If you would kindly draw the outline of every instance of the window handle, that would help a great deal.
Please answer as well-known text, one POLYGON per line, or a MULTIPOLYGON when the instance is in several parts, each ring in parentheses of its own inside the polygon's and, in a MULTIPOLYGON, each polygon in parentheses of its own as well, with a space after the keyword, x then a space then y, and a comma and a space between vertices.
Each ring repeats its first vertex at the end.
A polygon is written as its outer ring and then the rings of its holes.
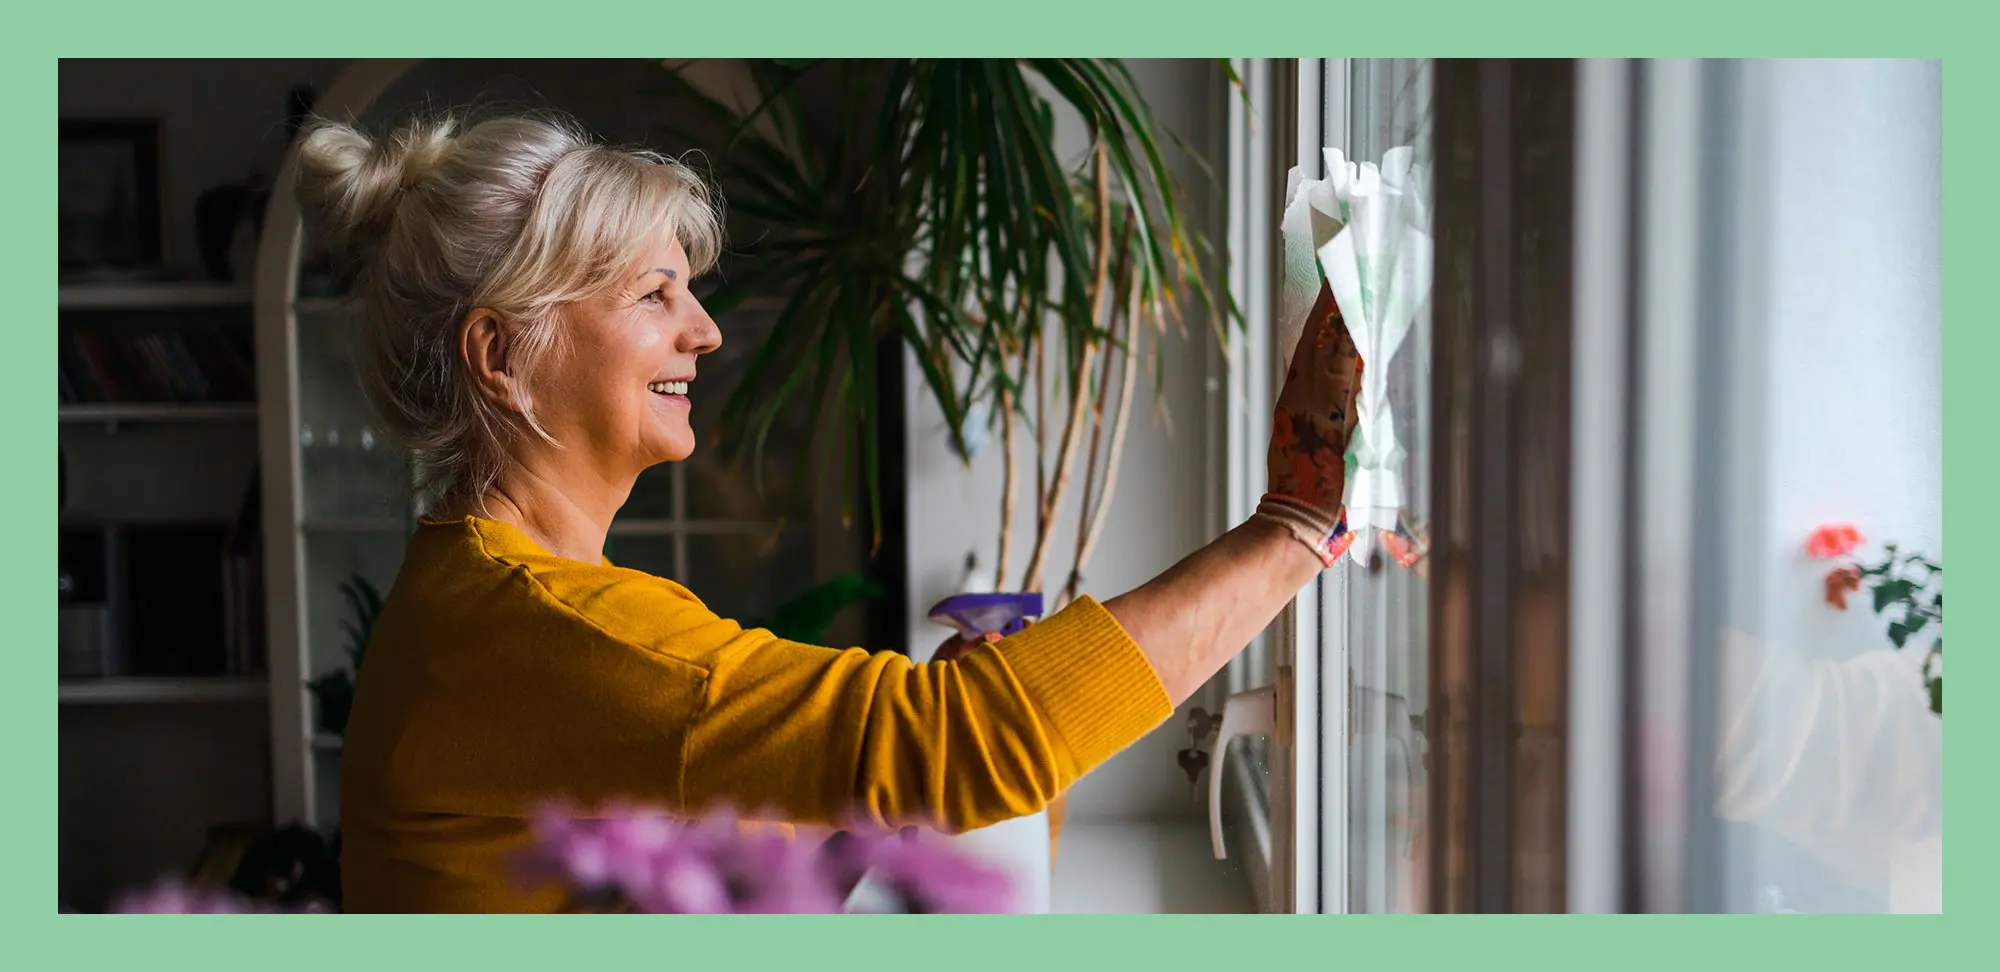
POLYGON ((1275 731, 1276 686, 1267 686, 1232 695, 1227 699, 1214 745, 1209 784, 1209 818, 1214 855, 1217 860, 1226 858, 1222 827, 1221 800, 1225 762, 1230 741, 1239 736, 1270 735, 1275 731))

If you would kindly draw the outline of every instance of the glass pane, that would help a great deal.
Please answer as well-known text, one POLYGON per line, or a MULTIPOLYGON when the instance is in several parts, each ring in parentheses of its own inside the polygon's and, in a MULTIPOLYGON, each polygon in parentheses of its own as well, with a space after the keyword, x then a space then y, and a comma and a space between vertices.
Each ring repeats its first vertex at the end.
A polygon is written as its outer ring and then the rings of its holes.
POLYGON ((653 467, 641 474, 626 502, 618 511, 619 520, 664 520, 674 517, 674 465, 662 464, 653 467))
POLYGON ((734 309, 718 320, 723 338, 721 348, 698 359, 698 378, 691 390, 692 421, 699 443, 695 454, 684 464, 687 486, 687 517, 700 520, 748 521, 775 519, 787 513, 809 512, 810 496, 805 483, 793 482, 800 454, 808 440, 807 409, 792 406, 765 440, 762 457, 762 486, 759 490, 753 458, 723 447, 721 417, 729 398, 735 394, 773 324, 776 314, 758 307, 734 309))
MULTIPOLYGON (((1421 823, 1426 815, 1424 722, 1427 692, 1427 585, 1419 562, 1406 568, 1379 546, 1367 567, 1344 559, 1345 613, 1327 637, 1345 636, 1350 691, 1344 741, 1348 750, 1347 807, 1347 907, 1357 913, 1424 911, 1421 823)), ((1417 59, 1355 59, 1349 63, 1349 159, 1381 165, 1390 149, 1408 146, 1417 165, 1430 165, 1428 63, 1417 59)), ((1383 367, 1396 437, 1407 454, 1401 470, 1406 491, 1402 514, 1410 535, 1422 537, 1428 512, 1430 324, 1426 308, 1384 366, 1367 360, 1363 368, 1383 367)))
POLYGON ((353 643, 346 626, 357 620, 342 590, 343 585, 363 580, 386 598, 399 569, 407 538, 400 530, 382 531, 337 531, 309 533, 306 538, 306 615, 308 642, 308 669, 313 675, 347 664, 353 643))
MULTIPOLYGON (((413 521, 412 470, 406 456, 375 427, 354 367, 360 317, 357 309, 323 295, 332 289, 309 258, 301 271, 299 300, 295 306, 299 423, 294 435, 300 463, 305 577, 303 666, 310 680, 352 670, 359 645, 353 632, 368 627, 344 589, 364 584, 386 598, 397 576, 413 521)), ((311 740, 309 764, 312 821, 323 828, 339 825, 340 740, 352 700, 351 683, 335 678, 321 683, 308 694, 311 740)))
POLYGON ((668 535, 623 536, 615 534, 608 539, 605 556, 617 567, 640 571, 672 580, 682 580, 675 563, 675 537, 668 535))
POLYGON ((688 575, 685 583, 715 614, 750 625, 767 620, 778 604, 815 584, 812 536, 809 531, 768 529, 752 533, 693 535, 687 537, 688 575))
POLYGON ((404 527, 410 504, 411 472, 406 458, 374 427, 352 363, 358 318, 352 309, 316 306, 300 312, 297 338, 300 414, 297 434, 303 479, 304 516, 309 527, 350 526, 404 527))

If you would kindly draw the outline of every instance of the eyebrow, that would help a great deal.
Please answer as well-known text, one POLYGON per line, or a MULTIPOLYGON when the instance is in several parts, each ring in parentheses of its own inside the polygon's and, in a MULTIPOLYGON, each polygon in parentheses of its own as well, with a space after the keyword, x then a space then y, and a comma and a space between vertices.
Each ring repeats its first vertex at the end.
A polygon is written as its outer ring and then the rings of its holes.
POLYGON ((640 280, 651 274, 658 274, 662 275, 671 281, 679 279, 676 271, 668 268, 662 268, 656 267, 647 272, 640 275, 640 280))

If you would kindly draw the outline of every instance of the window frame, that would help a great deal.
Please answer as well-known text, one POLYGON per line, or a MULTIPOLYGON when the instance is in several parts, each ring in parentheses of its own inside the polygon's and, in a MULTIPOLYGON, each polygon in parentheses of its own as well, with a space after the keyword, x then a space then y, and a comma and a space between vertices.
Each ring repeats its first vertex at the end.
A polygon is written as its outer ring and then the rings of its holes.
MULTIPOLYGON (((1260 911, 1283 913, 1340 913, 1345 911, 1344 882, 1327 882, 1324 875, 1345 873, 1345 732, 1332 744, 1323 727, 1346 724, 1346 690, 1329 691, 1322 673, 1345 671, 1344 633, 1330 647, 1322 636, 1322 619, 1334 617, 1346 590, 1342 574, 1330 571, 1309 584, 1252 645, 1225 668, 1220 685, 1226 695, 1265 685, 1277 685, 1279 731, 1266 743, 1265 774, 1258 773, 1252 759, 1227 760, 1223 785, 1231 851, 1245 859, 1260 911), (1337 814, 1341 826, 1327 826, 1327 811, 1337 814)), ((1279 355, 1272 342, 1282 270, 1278 228, 1288 171, 1295 165, 1315 178, 1323 177, 1322 122, 1326 104, 1339 104, 1337 146, 1345 148, 1346 59, 1232 59, 1232 66, 1244 89, 1232 95, 1229 107, 1229 283, 1243 313, 1245 328, 1231 331, 1222 365, 1228 415, 1224 438, 1224 521, 1234 524, 1250 516, 1264 490, 1270 413, 1279 385, 1279 355)), ((1217 711, 1224 699, 1212 694, 1217 711)))

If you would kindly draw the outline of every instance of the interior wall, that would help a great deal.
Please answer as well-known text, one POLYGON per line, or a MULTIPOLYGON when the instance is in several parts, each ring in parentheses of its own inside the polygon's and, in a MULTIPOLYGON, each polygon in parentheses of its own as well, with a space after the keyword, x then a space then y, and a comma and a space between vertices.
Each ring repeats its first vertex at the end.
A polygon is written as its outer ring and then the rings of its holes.
POLYGON ((293 84, 306 83, 323 92, 347 61, 338 59, 67 59, 58 61, 58 105, 62 119, 157 119, 161 121, 165 256, 171 265, 191 272, 200 265, 193 218, 195 199, 206 189, 260 172, 267 179, 274 177, 285 146, 286 98, 293 84))
MULTIPOLYGON (((97 908, 112 892, 194 864, 211 824, 270 820, 268 715, 261 701, 211 703, 62 705, 59 717, 59 897, 71 907, 97 908)), ((283 149, 286 94, 298 82, 325 88, 344 60, 226 60, 62 59, 58 65, 58 109, 62 119, 160 119, 164 254, 171 267, 194 276, 199 264, 192 213, 197 195, 213 185, 274 173, 283 149)), ((232 519, 255 460, 254 427, 223 424, 177 426, 124 425, 111 434, 99 425, 64 424, 59 435, 68 460, 71 504, 64 518, 131 521, 232 519)))
POLYGON ((1770 658, 1811 666, 1758 684, 1760 760, 1723 794, 1770 793, 1747 827, 1725 831, 1725 870, 1738 892, 1760 896, 1739 906, 1764 909, 1929 912, 1942 909, 1943 722, 1929 712, 1917 666, 1934 632, 1923 633, 1897 656, 1865 588, 1840 612, 1824 603, 1826 563, 1806 556, 1805 539, 1821 524, 1852 523, 1868 538, 1860 558, 1876 559, 1884 542, 1943 561, 1942 418, 1942 67, 1937 60, 1811 60, 1753 61, 1742 68, 1749 127, 1744 199, 1763 238, 1750 240, 1746 266, 1760 269, 1751 328, 1764 328, 1746 396, 1761 449, 1761 476, 1746 479, 1750 494, 1732 498, 1755 509, 1745 548, 1756 589, 1733 619, 1770 658))
MULTIPOLYGON (((1919 60, 1785 60, 1759 63, 1753 75, 1768 104, 1770 195, 1763 202, 1774 232, 1769 249, 1770 392, 1767 553, 1774 567, 1799 567, 1805 535, 1824 522, 1853 522, 1870 538, 1942 555, 1942 328, 1941 287, 1942 72, 1940 62, 1919 60)), ((1846 655, 1875 644, 1881 634, 1869 615, 1827 611, 1811 591, 1781 597, 1768 617, 1773 637, 1846 655)))
MULTIPOLYGON (((1205 543, 1208 423, 1223 420, 1210 406, 1220 395, 1210 387, 1207 364, 1213 326, 1199 313, 1187 313, 1184 332, 1169 332, 1157 346, 1164 357, 1163 384, 1156 399, 1149 374, 1141 373, 1117 493, 1081 591, 1102 600, 1139 586, 1205 543)), ((941 415, 913 366, 908 369, 908 533, 910 540, 909 651, 924 659, 952 632, 926 620, 928 606, 956 592, 970 552, 989 573, 996 559, 1003 462, 997 432, 969 465, 949 450, 941 415)), ((1176 751, 1188 744, 1184 720, 1178 716, 1091 774, 1070 791, 1071 819, 1196 816, 1205 813, 1176 762, 1176 751)), ((1218 167, 1226 161, 1226 134, 1212 113, 1216 68, 1208 61, 1135 59, 1127 61, 1156 118, 1218 167)), ((1184 156, 1169 149, 1172 169, 1188 191, 1186 214, 1218 246, 1223 232, 1218 195, 1225 189, 1184 156)), ((1016 510, 1011 570, 1023 570, 1033 536, 1034 445, 1017 434, 1017 465, 1022 501, 1016 510)), ((1053 541, 1047 585, 1060 588, 1074 552, 1080 467, 1053 541)), ((1058 149, 1080 160, 1088 145, 1080 119, 1058 114, 1058 149)))

